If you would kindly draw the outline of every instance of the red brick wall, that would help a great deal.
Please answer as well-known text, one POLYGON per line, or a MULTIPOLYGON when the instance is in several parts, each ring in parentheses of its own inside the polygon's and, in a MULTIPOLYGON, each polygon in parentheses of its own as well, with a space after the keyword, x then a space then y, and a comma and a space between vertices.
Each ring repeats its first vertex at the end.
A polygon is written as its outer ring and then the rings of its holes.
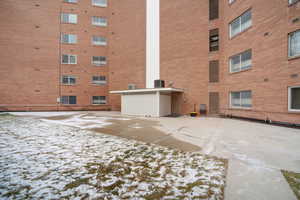
POLYGON ((108 96, 108 86, 96 86, 91 84, 91 79, 93 75, 108 75, 108 66, 102 67, 95 67, 91 65, 91 56, 103 56, 107 55, 107 47, 96 47, 91 45, 91 39, 92 35, 108 36, 108 28, 97 27, 91 26, 91 16, 105 16, 109 13, 108 8, 101 8, 92 6, 90 0, 81 0, 76 4, 64 3, 61 1, 51 1, 29 0, 25 1, 9 0, 2 0, 0 4, 0 57, 0 110, 59 110, 106 109, 110 106, 91 106, 91 100, 92 96, 108 96), (78 39, 78 43, 73 45, 60 45, 60 32, 77 34, 78 39), (77 105, 73 106, 60 106, 57 102, 57 98, 63 95, 73 95, 77 96, 77 105), (78 14, 78 24, 60 24, 60 14, 61 12, 72 13, 78 14), (61 65, 60 53, 77 54, 78 58, 78 65, 61 65), (60 79, 61 75, 75 75, 77 78, 77 84, 73 86, 60 86, 60 79))
MULTIPOLYGON (((90 0, 80 0, 78 4, 70 4, 59 1, 49 1, 29 0, 25 1, 9 0, 2 0, 0 6, 0 75, 0 110, 77 110, 81 109, 98 110, 111 108, 115 110, 120 110, 120 95, 109 95, 107 91, 127 89, 128 83, 135 84, 139 88, 145 88, 146 44, 146 14, 145 1, 139 0, 131 0, 109 1, 108 8, 93 7, 90 0), (78 25, 60 24, 60 10, 78 14, 78 25), (73 33, 78 35, 78 45, 59 45, 60 32, 73 33), (59 106, 55 100, 62 95, 77 95, 77 106, 59 106), (60 65, 60 53, 78 54, 78 65, 60 65), (96 47, 91 45, 91 35, 107 36, 108 40, 108 47, 96 47), (60 78, 62 74, 78 76, 77 84, 73 86, 60 86, 60 78), (91 16, 108 16, 108 27, 95 27, 91 25, 91 16), (95 67, 91 65, 91 56, 108 56, 108 65, 104 67, 95 67), (92 75, 106 75, 110 83, 105 86, 96 86, 91 84, 92 75), (91 106, 91 96, 108 96, 108 106, 91 106)), ((209 109, 209 92, 220 92, 220 111, 224 114, 295 123, 300 123, 300 113, 288 113, 288 86, 300 85, 300 59, 289 60, 287 55, 288 43, 288 33, 300 29, 300 22, 292 23, 293 18, 300 17, 300 3, 288 7, 287 1, 277 0, 237 0, 229 6, 227 0, 220 0, 220 8, 219 19, 208 21, 208 1, 190 0, 161 0, 161 79, 166 80, 166 85, 185 89, 181 111, 185 114, 194 110, 194 103, 199 111, 199 104, 206 104, 209 109), (231 40, 228 34, 228 24, 250 7, 252 11, 252 27, 231 40), (251 48, 252 50, 252 68, 247 71, 229 74, 229 57, 251 48), (229 92, 241 90, 252 90, 253 107, 249 110, 229 109, 229 92), (220 83, 209 83, 208 78, 209 60, 220 60, 220 83), (209 53, 209 30, 219 27, 220 39, 220 51, 209 53), (293 78, 291 74, 299 74, 293 78)))
MULTIPOLYGON (((110 81, 109 86, 109 90, 124 90, 128 88, 128 84, 135 84, 137 88, 145 88, 145 79, 146 57, 146 5, 146 1, 138 0, 122 0, 118 1, 111 1, 112 5, 110 20, 111 24, 110 37, 109 54, 110 58, 109 71, 109 77, 110 81)), ((110 96, 110 100, 113 110, 120 110, 120 95, 112 94, 110 96)))
POLYGON ((223 84, 224 89, 221 98, 222 113, 246 117, 265 119, 267 118, 272 120, 295 123, 300 123, 300 114, 288 113, 288 86, 300 85, 300 59, 288 60, 288 33, 300 29, 300 22, 292 24, 292 20, 296 17, 300 17, 300 3, 289 7, 287 1, 277 0, 262 1, 258 0, 246 0, 242 1, 238 0, 231 5, 225 4, 223 10, 224 21, 221 35, 223 49, 221 63, 223 70, 223 84), (233 55, 251 48, 252 50, 252 68, 247 71, 230 74, 228 68, 228 58, 233 55), (252 101, 253 106, 251 110, 237 110, 229 108, 229 95, 230 91, 238 91, 240 90, 252 90, 252 101), (250 8, 252 11, 252 27, 230 40, 229 35, 228 24, 234 19, 250 8), (291 78, 291 74, 298 74, 297 78, 291 78))

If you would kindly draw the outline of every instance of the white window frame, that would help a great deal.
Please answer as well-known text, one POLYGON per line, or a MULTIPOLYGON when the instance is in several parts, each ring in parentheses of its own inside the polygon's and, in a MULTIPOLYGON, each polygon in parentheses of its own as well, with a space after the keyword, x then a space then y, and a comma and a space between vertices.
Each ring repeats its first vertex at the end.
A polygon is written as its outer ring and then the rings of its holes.
POLYGON ((107 39, 105 37, 101 36, 92 36, 92 45, 99 46, 107 46, 107 39), (93 40, 97 37, 98 38, 100 38, 100 40, 104 39, 104 41, 97 41, 93 40))
POLYGON ((253 10, 249 9, 246 11, 238 17, 233 20, 229 23, 229 37, 232 38, 242 32, 248 29, 252 26, 252 11, 253 10), (243 16, 247 13, 250 12, 251 15, 250 24, 249 26, 243 29, 242 28, 242 16, 243 16), (238 18, 239 22, 239 31, 233 35, 232 34, 232 30, 231 26, 233 22, 237 20, 238 18))
POLYGON ((106 85, 107 83, 106 76, 92 76, 92 83, 96 85, 106 85), (94 80, 94 77, 104 77, 105 80, 94 80))
POLYGON ((65 3, 78 3, 78 0, 64 0, 65 3))
POLYGON ((299 34, 300 36, 300 29, 295 31, 294 31, 288 34, 288 57, 291 58, 299 57, 300 55, 300 51, 299 53, 295 55, 291 55, 291 38, 293 34, 299 34))
POLYGON ((252 109, 253 105, 252 98, 252 90, 245 90, 241 91, 231 91, 229 94, 229 104, 230 108, 235 109, 245 109, 247 110, 252 109), (251 92, 251 106, 249 107, 243 107, 242 104, 242 100, 241 96, 242 92, 251 92), (233 106, 232 103, 232 93, 236 93, 239 92, 240 94, 240 105, 242 106, 233 106))
POLYGON ((106 17, 94 16, 93 15, 91 21, 92 19, 92 25, 97 26, 103 27, 107 27, 108 26, 108 22, 106 17), (106 21, 104 22, 95 22, 97 21, 93 19, 99 19, 101 21, 106 21))
POLYGON ((107 0, 90 0, 92 1, 92 5, 94 6, 101 7, 107 7, 108 2, 107 1, 107 0), (98 2, 100 1, 100 3, 98 2))
POLYGON ((61 56, 61 64, 72 64, 70 65, 75 64, 73 65, 77 64, 77 55, 63 54, 61 56), (67 55, 68 57, 68 62, 66 63, 63 62, 63 56, 64 56, 67 55), (70 63, 71 59, 72 55, 75 59, 75 63, 71 63, 71 61, 70 63))
POLYGON ((289 5, 291 5, 296 3, 300 0, 289 0, 289 5))
POLYGON ((62 75, 61 79, 61 83, 64 85, 75 85, 77 81, 75 76, 69 75, 62 75), (69 79, 68 80, 68 83, 64 83, 63 80, 65 78, 69 79), (74 79, 75 81, 75 83, 71 83, 70 79, 74 79))
POLYGON ((291 112, 300 112, 300 109, 292 109, 291 107, 292 101, 292 97, 291 99, 292 95, 292 92, 291 92, 293 88, 300 88, 300 85, 296 86, 294 86, 288 87, 288 111, 291 112))
POLYGON ((77 44, 77 36, 78 35, 74 34, 61 33, 61 43, 66 44, 77 44), (66 43, 63 39, 65 35, 68 35, 68 40, 66 43), (69 38, 73 37, 73 40, 75 41, 73 41, 69 38))
POLYGON ((77 105, 77 96, 75 96, 76 100, 76 104, 70 104, 70 97, 75 95, 65 95, 63 96, 61 96, 60 99, 60 104, 63 105, 77 105), (63 97, 67 97, 68 103, 64 104, 62 101, 62 99, 63 97))
POLYGON ((248 70, 252 68, 252 49, 248 49, 248 50, 242 52, 238 54, 234 55, 229 58, 229 67, 230 73, 235 73, 248 70), (251 53, 251 61, 250 59, 251 64, 250 67, 243 69, 242 68, 242 55, 246 53, 247 52, 250 51, 251 53), (232 62, 231 62, 233 57, 237 57, 235 56, 239 56, 239 70, 237 71, 233 71, 232 68, 232 62))
POLYGON ((107 103, 107 97, 105 96, 92 96, 92 105, 106 105, 107 103), (95 103, 94 101, 94 97, 105 97, 105 100, 98 100, 99 103, 95 103))
POLYGON ((61 23, 73 24, 77 24, 78 22, 78 18, 77 14, 67 13, 61 13, 61 23), (68 15, 68 21, 64 21, 63 18, 64 20, 64 15, 68 15))
POLYGON ((105 56, 92 56, 92 65, 99 66, 103 66, 107 65, 107 61, 107 57, 105 56), (94 57, 105 57, 106 59, 105 61, 100 61, 94 62, 94 58, 93 60, 94 57))

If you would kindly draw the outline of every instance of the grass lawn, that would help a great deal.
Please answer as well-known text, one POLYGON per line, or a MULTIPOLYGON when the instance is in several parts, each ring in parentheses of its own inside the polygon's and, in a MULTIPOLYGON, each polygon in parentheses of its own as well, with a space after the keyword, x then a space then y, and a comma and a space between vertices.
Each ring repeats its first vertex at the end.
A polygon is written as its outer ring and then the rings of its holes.
POLYGON ((300 200, 300 173, 298 173, 282 170, 282 173, 292 189, 298 199, 299 200, 300 200))
POLYGON ((112 136, 101 134, 91 131, 59 124, 55 124, 29 117, 19 117, 8 115, 0 115, 0 199, 59 199, 63 198, 70 199, 91 199, 95 198, 102 199, 201 199, 224 200, 224 192, 227 161, 222 159, 207 156, 196 153, 188 153, 155 145, 147 144, 112 136))

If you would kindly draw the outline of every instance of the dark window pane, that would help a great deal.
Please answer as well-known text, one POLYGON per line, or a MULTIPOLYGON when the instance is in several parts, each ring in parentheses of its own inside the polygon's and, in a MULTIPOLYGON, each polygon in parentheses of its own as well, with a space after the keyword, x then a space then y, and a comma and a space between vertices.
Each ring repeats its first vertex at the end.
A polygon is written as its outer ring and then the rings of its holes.
POLYGON ((69 96, 69 104, 76 104, 76 96, 69 96))
POLYGON ((219 61, 215 60, 217 61, 210 61, 209 66, 209 82, 218 82, 219 80, 219 61))
POLYGON ((209 0, 209 18, 210 20, 217 19, 219 16, 219 0, 209 0))
POLYGON ((300 88, 292 88, 291 91, 291 109, 300 109, 300 88))
POLYGON ((68 96, 62 96, 61 99, 61 103, 64 104, 68 104, 69 103, 68 100, 69 99, 68 96))

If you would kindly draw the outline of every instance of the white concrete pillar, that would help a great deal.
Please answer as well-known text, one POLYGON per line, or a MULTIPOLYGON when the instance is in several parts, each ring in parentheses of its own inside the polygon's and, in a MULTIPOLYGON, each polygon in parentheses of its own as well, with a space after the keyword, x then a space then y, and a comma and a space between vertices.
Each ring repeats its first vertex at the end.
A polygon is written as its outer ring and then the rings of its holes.
POLYGON ((146 0, 146 13, 147 11, 146 18, 146 72, 146 88, 154 88, 154 80, 161 78, 160 77, 160 0, 146 0))

